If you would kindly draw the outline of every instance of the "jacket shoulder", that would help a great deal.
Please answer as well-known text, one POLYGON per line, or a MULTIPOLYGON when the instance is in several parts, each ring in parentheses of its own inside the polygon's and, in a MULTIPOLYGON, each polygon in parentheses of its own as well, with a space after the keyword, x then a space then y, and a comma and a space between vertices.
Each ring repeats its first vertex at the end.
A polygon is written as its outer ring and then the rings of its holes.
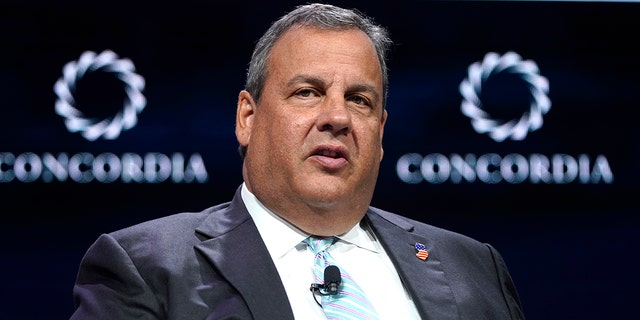
POLYGON ((473 238, 458 232, 413 219, 407 217, 399 214, 374 207, 370 207, 370 212, 406 231, 428 238, 435 240, 440 240, 437 242, 460 242, 465 244, 469 244, 482 246, 486 245, 473 238))

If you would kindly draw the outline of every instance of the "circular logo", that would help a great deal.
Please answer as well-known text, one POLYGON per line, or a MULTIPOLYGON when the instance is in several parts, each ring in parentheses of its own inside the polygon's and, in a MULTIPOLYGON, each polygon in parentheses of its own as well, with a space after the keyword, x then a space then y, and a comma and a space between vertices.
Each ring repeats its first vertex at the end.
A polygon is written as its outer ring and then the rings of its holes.
POLYGON ((483 134, 487 133, 493 140, 500 142, 508 138, 512 140, 522 140, 527 136, 528 132, 537 130, 542 126, 543 120, 542 116, 548 112, 551 106, 551 102, 547 95, 549 88, 548 80, 544 77, 539 75, 539 69, 535 62, 528 60, 523 61, 519 55, 513 52, 508 52, 501 56, 493 52, 486 54, 482 62, 475 62, 468 67, 468 75, 458 87, 463 99, 461 106, 462 113, 471 119, 472 125, 476 132, 483 134), (529 111, 524 113, 519 119, 513 119, 505 122, 501 122, 494 119, 482 108, 482 102, 480 98, 483 84, 492 76, 502 72, 509 72, 519 76, 524 81, 529 84, 529 91, 532 97, 529 111))
POLYGON ((78 61, 68 62, 63 68, 63 74, 54 85, 54 91, 58 98, 55 104, 55 110, 57 114, 65 118, 65 125, 70 132, 80 132, 83 137, 91 141, 101 138, 112 140, 118 138, 121 131, 130 129, 137 124, 137 116, 144 108, 146 104, 146 99, 142 93, 145 85, 144 78, 135 73, 135 65, 128 59, 119 59, 117 54, 108 49, 98 55, 90 51, 83 52, 78 61), (115 73, 118 78, 124 83, 125 87, 126 98, 122 110, 116 114, 105 119, 90 119, 85 117, 82 111, 77 108, 74 96, 76 92, 76 83, 89 72, 98 72, 98 71, 115 73))

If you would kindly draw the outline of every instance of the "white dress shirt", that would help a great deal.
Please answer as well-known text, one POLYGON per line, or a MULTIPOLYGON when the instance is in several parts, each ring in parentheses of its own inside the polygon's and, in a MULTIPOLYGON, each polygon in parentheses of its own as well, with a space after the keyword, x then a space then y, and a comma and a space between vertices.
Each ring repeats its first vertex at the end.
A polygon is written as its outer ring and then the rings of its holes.
MULTIPOLYGON (((345 234, 337 235, 339 239, 329 250, 341 270, 347 272, 362 289, 375 308, 381 319, 403 320, 420 319, 412 299, 406 291, 390 259, 369 228, 358 224, 345 234)), ((302 241, 309 235, 292 225, 264 206, 243 184, 241 192, 242 198, 263 239, 280 276, 296 319, 326 319, 322 309, 316 302, 310 288, 314 280, 314 255, 302 241)), ((265 290, 264 294, 268 297, 269 291, 265 290)))

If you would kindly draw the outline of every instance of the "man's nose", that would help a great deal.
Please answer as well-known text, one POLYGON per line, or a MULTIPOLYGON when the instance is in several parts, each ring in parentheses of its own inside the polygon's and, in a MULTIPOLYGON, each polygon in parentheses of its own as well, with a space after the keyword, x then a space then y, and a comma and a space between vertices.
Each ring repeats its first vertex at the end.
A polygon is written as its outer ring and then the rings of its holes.
POLYGON ((351 114, 349 111, 346 99, 342 96, 338 97, 333 97, 327 96, 327 98, 321 106, 317 121, 317 126, 319 131, 331 131, 337 134, 346 134, 350 132, 351 128, 351 114))

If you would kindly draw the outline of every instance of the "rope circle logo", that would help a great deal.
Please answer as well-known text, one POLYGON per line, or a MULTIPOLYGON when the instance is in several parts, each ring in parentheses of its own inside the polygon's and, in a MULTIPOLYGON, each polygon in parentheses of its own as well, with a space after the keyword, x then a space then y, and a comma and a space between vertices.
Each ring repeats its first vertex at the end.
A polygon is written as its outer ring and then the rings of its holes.
POLYGON ((481 134, 487 133, 495 142, 501 142, 508 138, 512 140, 523 140, 529 132, 541 128, 543 121, 543 116, 550 110, 551 102, 547 95, 549 88, 548 80, 544 77, 539 75, 539 69, 535 62, 528 60, 523 61, 519 55, 513 52, 508 52, 501 56, 493 52, 486 54, 482 62, 475 62, 468 67, 468 75, 458 87, 463 99, 460 107, 463 114, 470 118, 474 130, 481 134), (516 75, 529 84, 529 91, 532 97, 529 110, 518 119, 502 122, 493 119, 482 107, 481 95, 482 87, 491 76, 502 72, 509 72, 516 75))
POLYGON ((118 55, 108 49, 99 54, 89 51, 85 51, 78 60, 67 63, 63 68, 63 76, 57 80, 54 86, 54 91, 58 98, 55 104, 55 110, 57 114, 65 118, 65 125, 70 132, 80 132, 83 137, 90 141, 100 138, 111 140, 118 138, 122 130, 129 130, 137 124, 137 115, 146 107, 146 99, 142 93, 145 85, 144 78, 135 73, 135 67, 130 59, 119 59, 118 55), (113 116, 100 120, 86 118, 82 111, 77 110, 75 95, 77 82, 90 72, 97 72, 99 71, 115 73, 118 78, 125 86, 126 98, 122 110, 113 116))

